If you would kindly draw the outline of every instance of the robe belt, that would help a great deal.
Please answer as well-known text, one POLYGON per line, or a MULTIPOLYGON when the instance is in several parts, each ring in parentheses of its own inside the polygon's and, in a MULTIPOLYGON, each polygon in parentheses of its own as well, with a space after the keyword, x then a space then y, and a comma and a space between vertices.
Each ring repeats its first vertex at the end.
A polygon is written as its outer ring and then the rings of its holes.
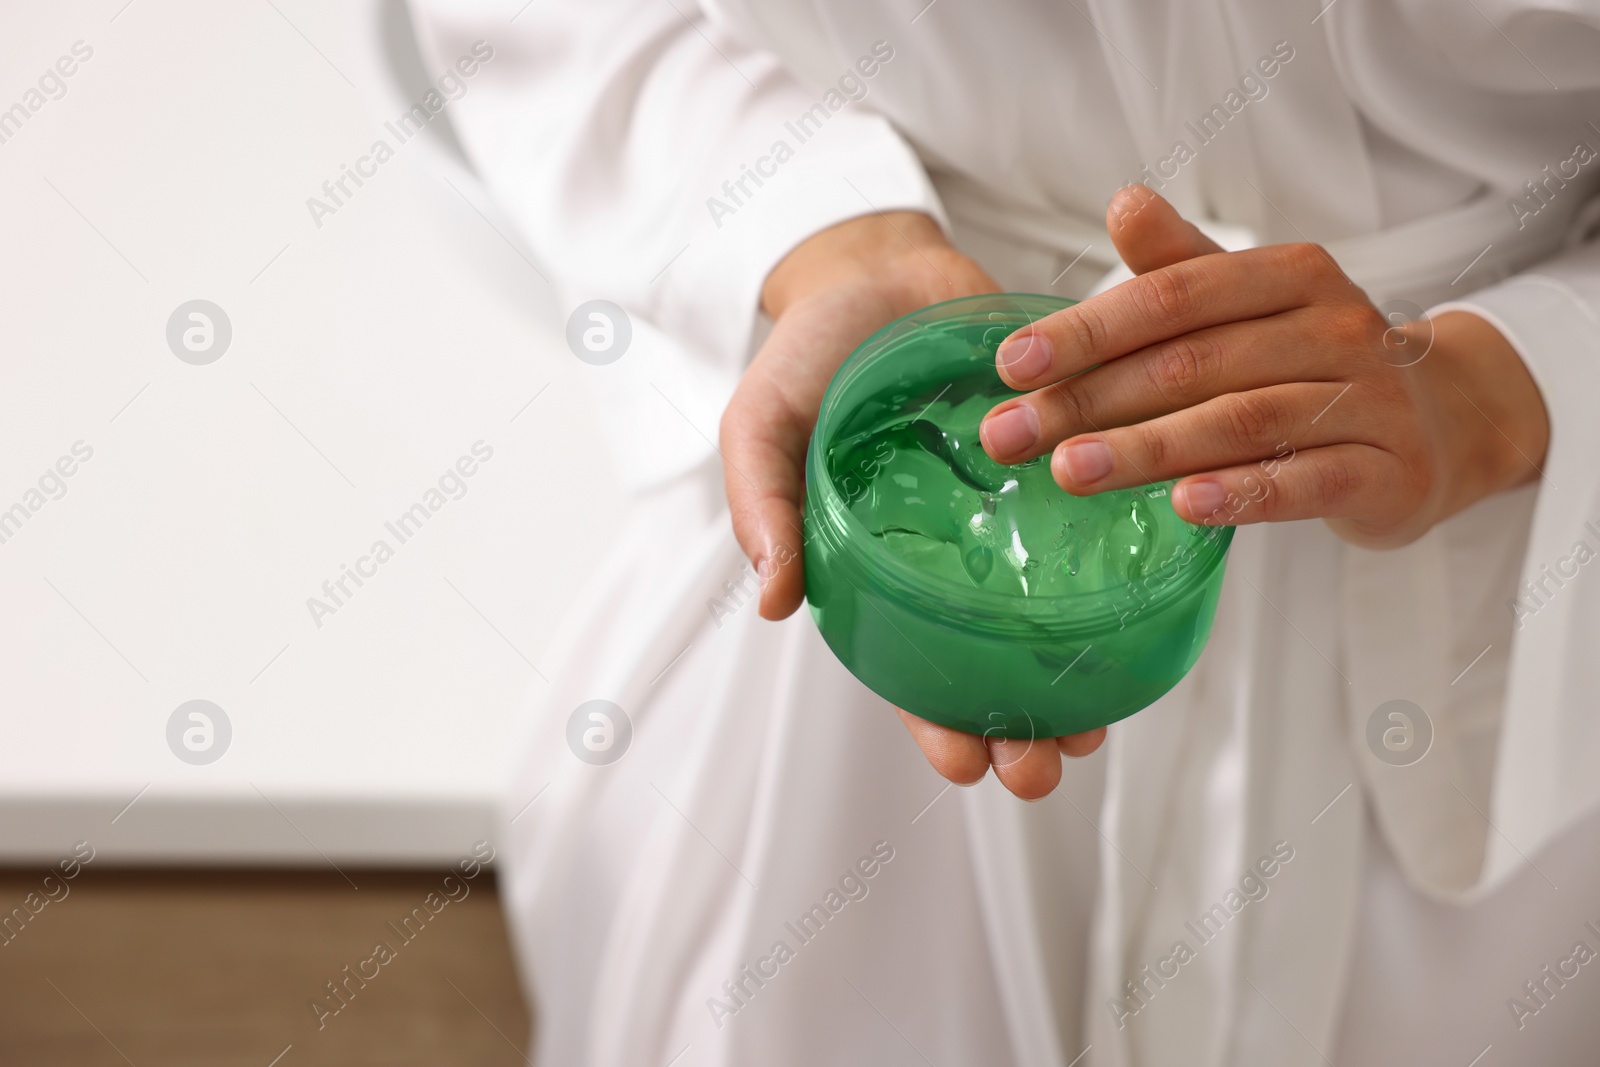
MULTIPOLYGON (((1524 225, 1511 210, 1504 193, 1486 192, 1461 205, 1385 230, 1323 242, 1330 255, 1376 304, 1404 298, 1424 308, 1494 284, 1562 250, 1600 224, 1600 197, 1557 199, 1545 206, 1534 223, 1524 225)), ((1044 249, 1070 259, 1079 256, 1108 272, 1121 267, 1103 221, 1022 203, 956 174, 935 174, 935 184, 950 218, 1013 243, 1044 249)), ((1198 218, 1197 225, 1208 231, 1218 225, 1198 218)), ((1238 232, 1238 227, 1224 223, 1221 228, 1238 232)))

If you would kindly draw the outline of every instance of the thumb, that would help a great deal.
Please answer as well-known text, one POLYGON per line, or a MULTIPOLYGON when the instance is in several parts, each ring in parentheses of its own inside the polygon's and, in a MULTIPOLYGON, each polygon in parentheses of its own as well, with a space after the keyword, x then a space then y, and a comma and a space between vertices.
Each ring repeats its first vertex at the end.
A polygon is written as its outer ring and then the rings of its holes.
POLYGON ((1134 184, 1119 189, 1113 196, 1107 210, 1106 224, 1113 242, 1123 260, 1135 274, 1142 274, 1199 256, 1223 252, 1223 248, 1182 217, 1165 199, 1144 185, 1134 184))

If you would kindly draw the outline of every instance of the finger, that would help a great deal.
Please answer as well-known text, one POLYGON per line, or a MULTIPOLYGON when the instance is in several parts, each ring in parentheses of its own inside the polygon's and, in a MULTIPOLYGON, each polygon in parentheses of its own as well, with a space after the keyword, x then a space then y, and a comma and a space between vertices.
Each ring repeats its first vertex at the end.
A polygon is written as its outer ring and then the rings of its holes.
POLYGON ((1186 479, 1174 486, 1172 496, 1173 509, 1188 522, 1207 525, 1235 525, 1320 518, 1338 520, 1361 516, 1364 526, 1381 527, 1389 515, 1398 522, 1413 510, 1418 488, 1398 456, 1368 444, 1344 443, 1294 452, 1277 463, 1270 474, 1257 464, 1231 467, 1186 479))
POLYGON ((767 619, 784 618, 797 608, 804 597, 800 503, 803 492, 804 453, 809 430, 769 388, 751 388, 748 381, 739 388, 745 396, 730 404, 722 420, 721 433, 724 479, 735 534, 746 556, 751 560, 761 587, 758 612, 767 619))
POLYGON ((1295 381, 1331 377, 1330 356, 1348 351, 1335 345, 1332 338, 1309 329, 1299 314, 1293 313, 1198 331, 1162 342, 995 407, 980 426, 980 438, 988 454, 999 463, 1015 463, 1040 455, 1069 436, 1134 424, 1187 408, 1214 397, 1295 381))
POLYGON ((1058 485, 1077 496, 1146 484, 1279 457, 1283 453, 1354 440, 1380 440, 1381 427, 1356 403, 1338 404, 1348 386, 1337 382, 1300 382, 1219 396, 1186 409, 1137 424, 1070 438, 1056 447, 1051 458, 1051 472, 1058 485))
POLYGON ((985 739, 990 759, 1001 782, 1015 795, 1026 800, 1037 800, 1049 794, 1060 781, 1062 771, 1059 747, 1053 738, 1025 738, 1015 739, 992 736, 985 739))
POLYGON ((1063 755, 1073 758, 1083 758, 1098 750, 1107 736, 1107 728, 1102 727, 1083 733, 1063 736, 1056 739, 1059 749, 1063 755))
POLYGON ((989 754, 981 736, 952 729, 923 719, 901 709, 896 709, 911 735, 935 770, 942 776, 958 785, 971 785, 982 779, 990 766, 989 754))
POLYGON ((820 402, 834 370, 860 339, 895 316, 884 298, 863 292, 844 296, 832 295, 795 305, 777 323, 745 373, 722 419, 719 435, 727 495, 736 538, 761 577, 760 615, 771 620, 785 617, 798 607, 804 596, 801 511, 804 488, 805 453, 820 402))
POLYGON ((1100 294, 1027 325, 1009 336, 997 349, 997 366, 1003 379, 1017 390, 1035 388, 1168 339, 1214 326, 1281 313, 1336 291, 1342 294, 1349 285, 1318 245, 1294 244, 1206 255, 1152 270, 1100 294))
POLYGON ((1137 275, 1199 256, 1223 252, 1222 248, 1179 214, 1163 197, 1140 183, 1122 187, 1113 196, 1107 208, 1106 224, 1114 245, 1126 265, 1137 275))

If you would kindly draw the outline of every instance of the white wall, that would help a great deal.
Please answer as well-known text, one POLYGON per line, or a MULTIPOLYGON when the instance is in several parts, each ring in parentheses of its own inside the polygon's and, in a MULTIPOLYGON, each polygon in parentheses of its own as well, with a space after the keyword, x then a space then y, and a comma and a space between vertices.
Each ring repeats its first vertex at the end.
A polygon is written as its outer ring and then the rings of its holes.
POLYGON ((602 560, 619 502, 588 422, 583 365, 567 351, 548 284, 462 194, 478 195, 435 142, 411 141, 335 214, 315 226, 305 200, 364 152, 403 99, 380 52, 379 4, 110 0, 94 3, 8 5, 0 20, 0 108, 8 107, 80 39, 94 53, 0 150, 0 511, 16 503, 79 440, 94 453, 0 548, 0 862, 52 858, 82 837, 113 861, 386 862, 451 858, 487 829, 487 812, 505 782, 512 719, 531 684, 563 608, 602 560), (232 321, 232 346, 210 366, 179 361, 164 336, 169 314, 193 297, 216 302, 232 321), (199 697, 225 709, 234 735, 222 759, 193 767, 168 749, 167 720, 179 704, 199 697), (480 439, 494 450, 467 486, 403 546, 384 529, 480 439), (397 551, 336 613, 315 625, 306 601, 381 536, 397 551))

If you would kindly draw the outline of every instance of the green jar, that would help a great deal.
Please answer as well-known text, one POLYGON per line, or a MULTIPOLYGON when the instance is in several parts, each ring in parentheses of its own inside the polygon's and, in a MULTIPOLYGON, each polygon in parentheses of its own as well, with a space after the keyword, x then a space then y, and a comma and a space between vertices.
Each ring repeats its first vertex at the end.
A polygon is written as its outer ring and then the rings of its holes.
POLYGON ((849 670, 886 700, 926 719, 973 733, 1020 738, 1076 734, 1119 720, 1149 705, 1178 682, 1195 662, 1210 632, 1233 528, 1194 526, 1180 519, 1170 507, 1170 482, 1077 499, 1053 484, 1046 456, 1011 467, 992 462, 979 444, 978 422, 993 405, 1018 394, 1003 383, 995 368, 995 348, 1014 330, 1073 303, 1045 295, 1001 294, 950 300, 899 319, 869 338, 844 362, 827 389, 808 453, 804 553, 808 602, 824 639, 849 670))

